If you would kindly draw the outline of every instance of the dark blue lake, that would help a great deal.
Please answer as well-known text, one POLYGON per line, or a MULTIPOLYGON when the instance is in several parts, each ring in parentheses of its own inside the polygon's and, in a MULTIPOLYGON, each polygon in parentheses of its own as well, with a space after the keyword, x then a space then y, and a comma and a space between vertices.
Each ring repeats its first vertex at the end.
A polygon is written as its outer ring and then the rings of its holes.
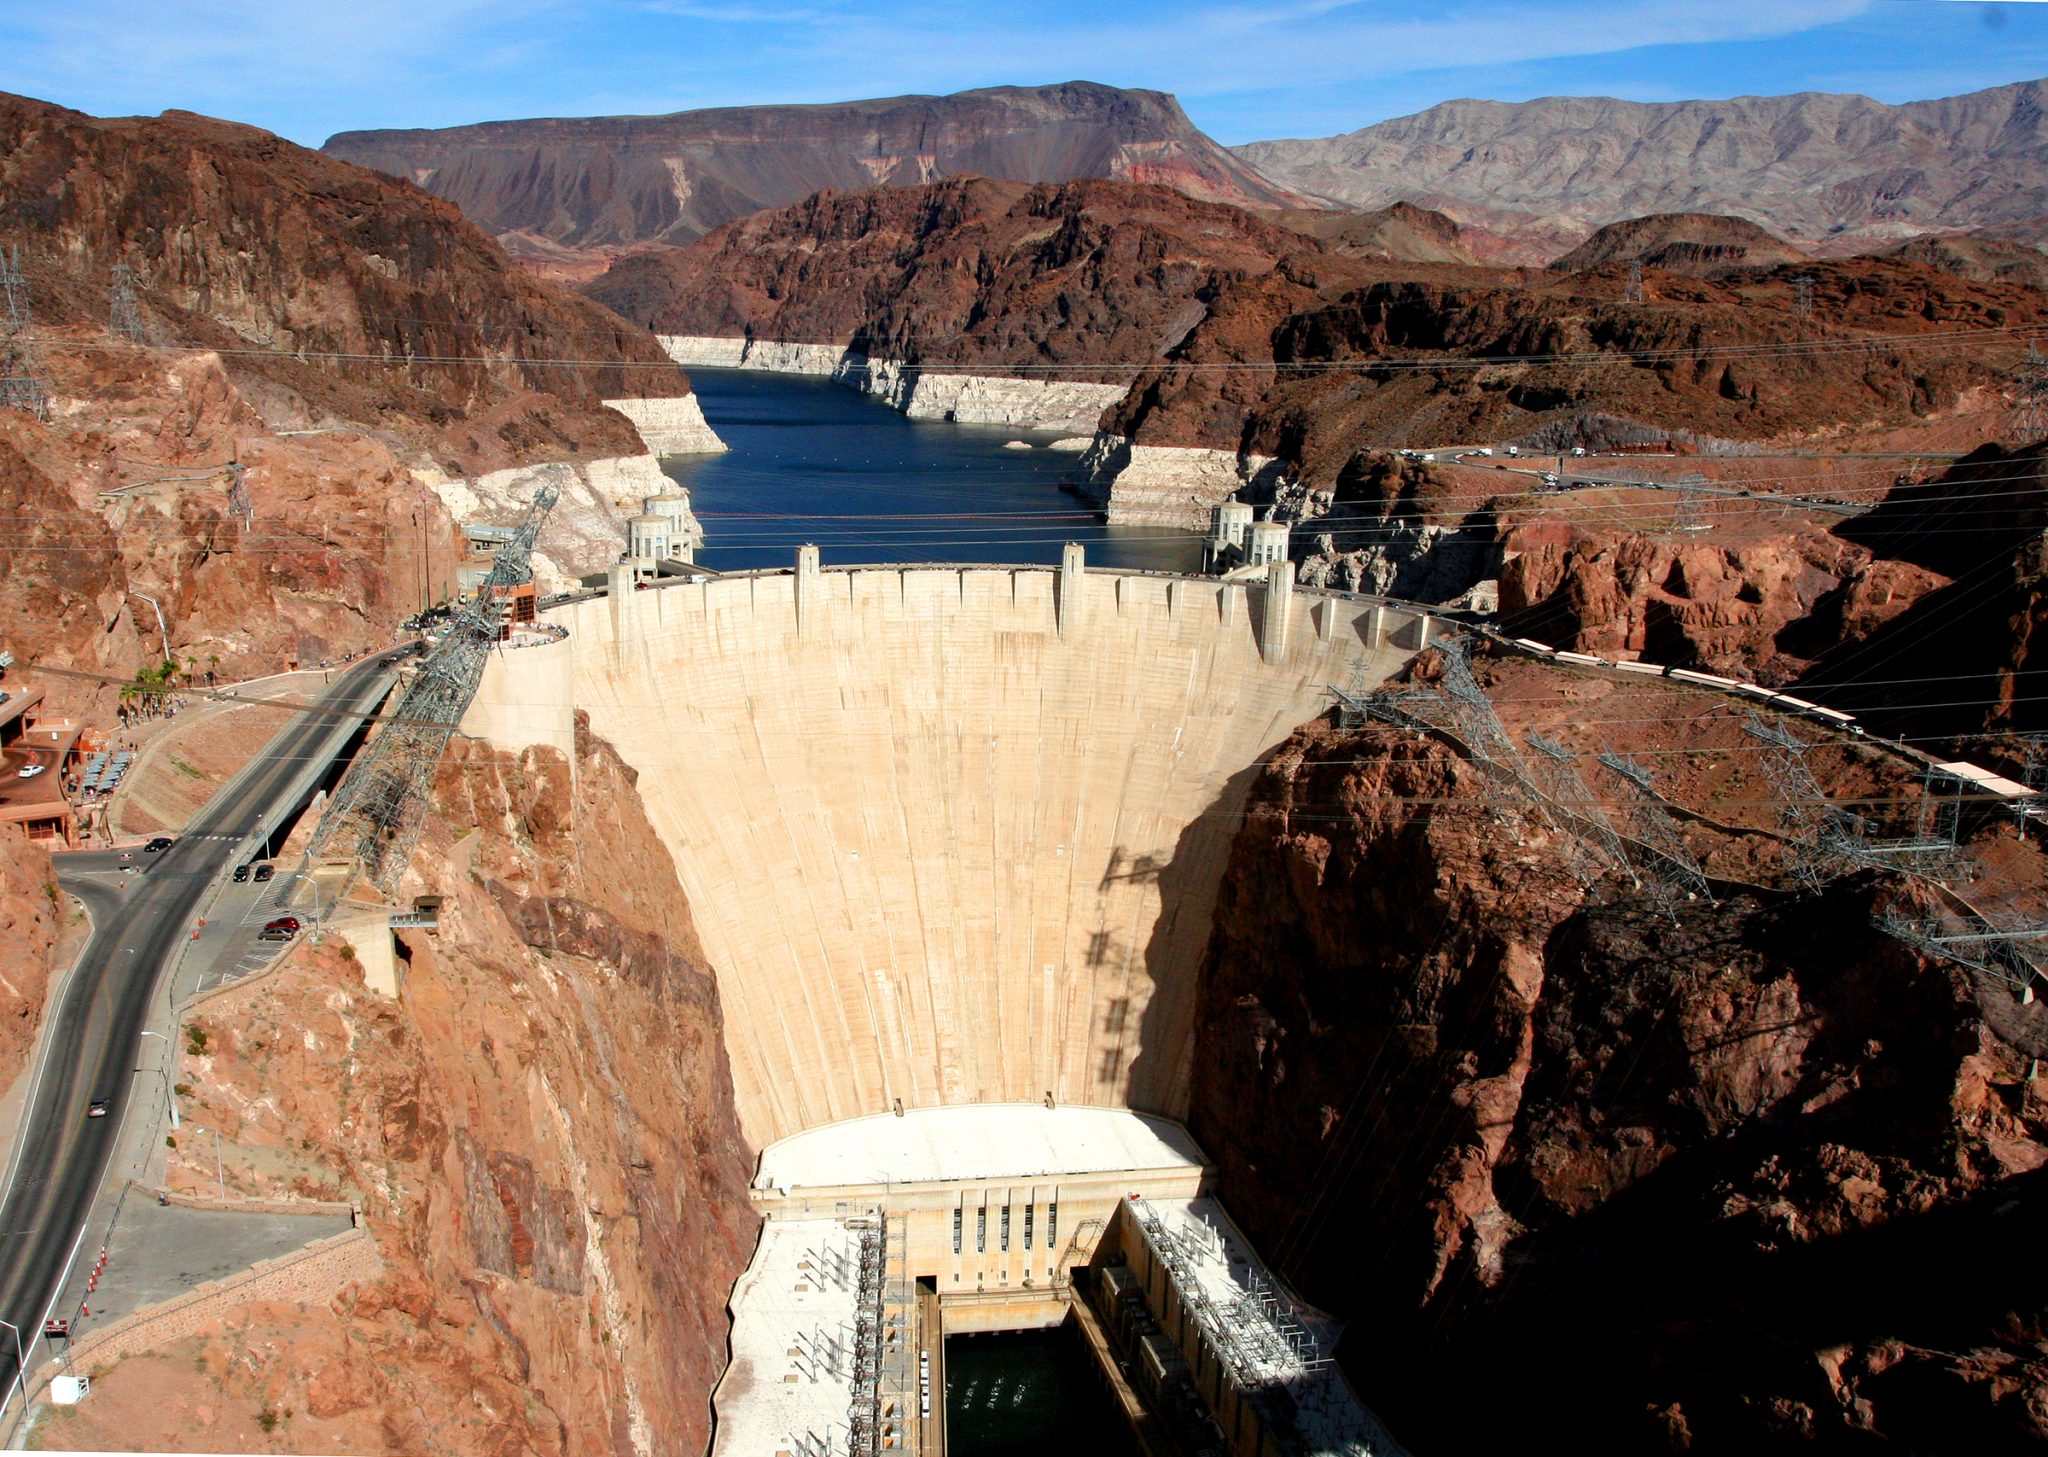
POLYGON ((693 368, 690 372, 706 418, 730 449, 723 455, 673 458, 663 463, 667 474, 688 489, 707 536, 697 560, 720 571, 791 566, 798 545, 815 543, 826 565, 928 561, 1056 564, 1063 542, 1083 542, 1090 564, 1193 572, 1199 565, 1199 534, 1166 528, 1103 525, 1091 505, 1059 490, 1077 456, 1043 449, 1056 433, 908 419, 893 409, 826 380, 745 371, 693 368), (1032 442, 1030 451, 1004 448, 1012 439, 1032 442))

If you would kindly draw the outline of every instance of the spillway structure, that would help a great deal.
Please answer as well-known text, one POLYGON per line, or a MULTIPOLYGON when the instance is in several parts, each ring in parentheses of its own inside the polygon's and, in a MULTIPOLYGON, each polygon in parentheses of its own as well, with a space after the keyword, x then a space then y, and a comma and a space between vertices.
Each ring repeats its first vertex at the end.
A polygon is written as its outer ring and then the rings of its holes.
POLYGON ((1329 704, 1329 684, 1369 688, 1400 670, 1443 626, 1419 607, 1297 587, 1284 560, 1251 581, 1091 569, 1073 546, 1058 567, 904 566, 828 569, 805 547, 793 568, 597 594, 552 609, 562 640, 494 657, 464 728, 504 748, 572 747, 577 710, 635 771, 648 814, 670 853, 717 980, 742 1130, 761 1153, 753 1192, 766 1226, 754 1266, 734 1294, 734 1360, 718 1392, 718 1451, 944 1450, 919 1372, 941 1332, 1052 1323, 1069 1317, 1076 1284, 1132 1197, 1185 1201, 1204 1195, 1208 1168, 1186 1131, 1197 980, 1228 855, 1260 756, 1329 704))

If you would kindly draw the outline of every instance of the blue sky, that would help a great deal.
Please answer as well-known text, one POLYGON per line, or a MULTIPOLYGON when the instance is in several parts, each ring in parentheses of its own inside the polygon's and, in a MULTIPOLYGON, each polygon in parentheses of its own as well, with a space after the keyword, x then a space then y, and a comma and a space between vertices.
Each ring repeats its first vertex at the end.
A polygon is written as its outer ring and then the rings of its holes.
POLYGON ((1858 91, 1890 102, 1938 96, 2048 75, 2048 4, 1928 0, 1445 0, 1434 5, 1371 0, 1164 0, 1011 0, 1001 5, 940 0, 323 0, 14 0, 0 9, 0 87, 102 114, 151 113, 175 106, 253 123, 309 145, 355 127, 434 126, 513 117, 651 112, 772 101, 818 101, 1078 79, 1175 91, 1196 123, 1225 142, 1333 134, 1465 95, 1515 101, 1548 94, 1599 94, 1651 101, 1807 90, 1858 91))

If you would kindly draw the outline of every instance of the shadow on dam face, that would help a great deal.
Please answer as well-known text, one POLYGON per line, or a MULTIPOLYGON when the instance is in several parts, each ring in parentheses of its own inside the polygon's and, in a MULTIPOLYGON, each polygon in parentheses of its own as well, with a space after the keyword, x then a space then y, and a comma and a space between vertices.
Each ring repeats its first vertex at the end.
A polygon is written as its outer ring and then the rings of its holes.
POLYGON ((1195 976, 1206 948, 1215 897, 1257 759, 1328 703, 1327 684, 1380 682, 1412 658, 1426 630, 1418 615, 1367 601, 1204 579, 1027 568, 916 567, 741 576, 594 599, 556 610, 570 637, 556 648, 495 655, 467 725, 504 747, 563 742, 576 708, 634 769, 651 819, 670 852, 719 985, 741 1124, 756 1147, 811 1127, 903 1107, 1052 1100, 1186 1116, 1195 976))

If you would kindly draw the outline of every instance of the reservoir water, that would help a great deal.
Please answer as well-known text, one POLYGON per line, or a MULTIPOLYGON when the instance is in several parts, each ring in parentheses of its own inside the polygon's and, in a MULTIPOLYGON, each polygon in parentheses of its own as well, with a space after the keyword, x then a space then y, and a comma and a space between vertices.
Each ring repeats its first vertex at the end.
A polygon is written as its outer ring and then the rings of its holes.
POLYGON ((1076 1329, 1062 1328, 955 1337, 946 1340, 946 1444, 949 1457, 1133 1457, 1139 1447, 1101 1381, 1076 1329))
POLYGON ((1091 504, 1059 490, 1077 456, 1043 448, 1058 436, 1049 432, 909 419, 893 409, 828 380, 745 371, 692 368, 691 374, 705 417, 731 449, 722 455, 668 458, 663 470, 688 490, 707 537, 697 560, 719 571, 791 566, 797 545, 814 543, 826 565, 923 561, 1054 564, 1065 541, 1084 543, 1090 564, 1177 571, 1197 570, 1200 535, 1161 527, 1107 526, 1091 504), (1030 450, 1004 448, 1013 439, 1032 443, 1030 450))

